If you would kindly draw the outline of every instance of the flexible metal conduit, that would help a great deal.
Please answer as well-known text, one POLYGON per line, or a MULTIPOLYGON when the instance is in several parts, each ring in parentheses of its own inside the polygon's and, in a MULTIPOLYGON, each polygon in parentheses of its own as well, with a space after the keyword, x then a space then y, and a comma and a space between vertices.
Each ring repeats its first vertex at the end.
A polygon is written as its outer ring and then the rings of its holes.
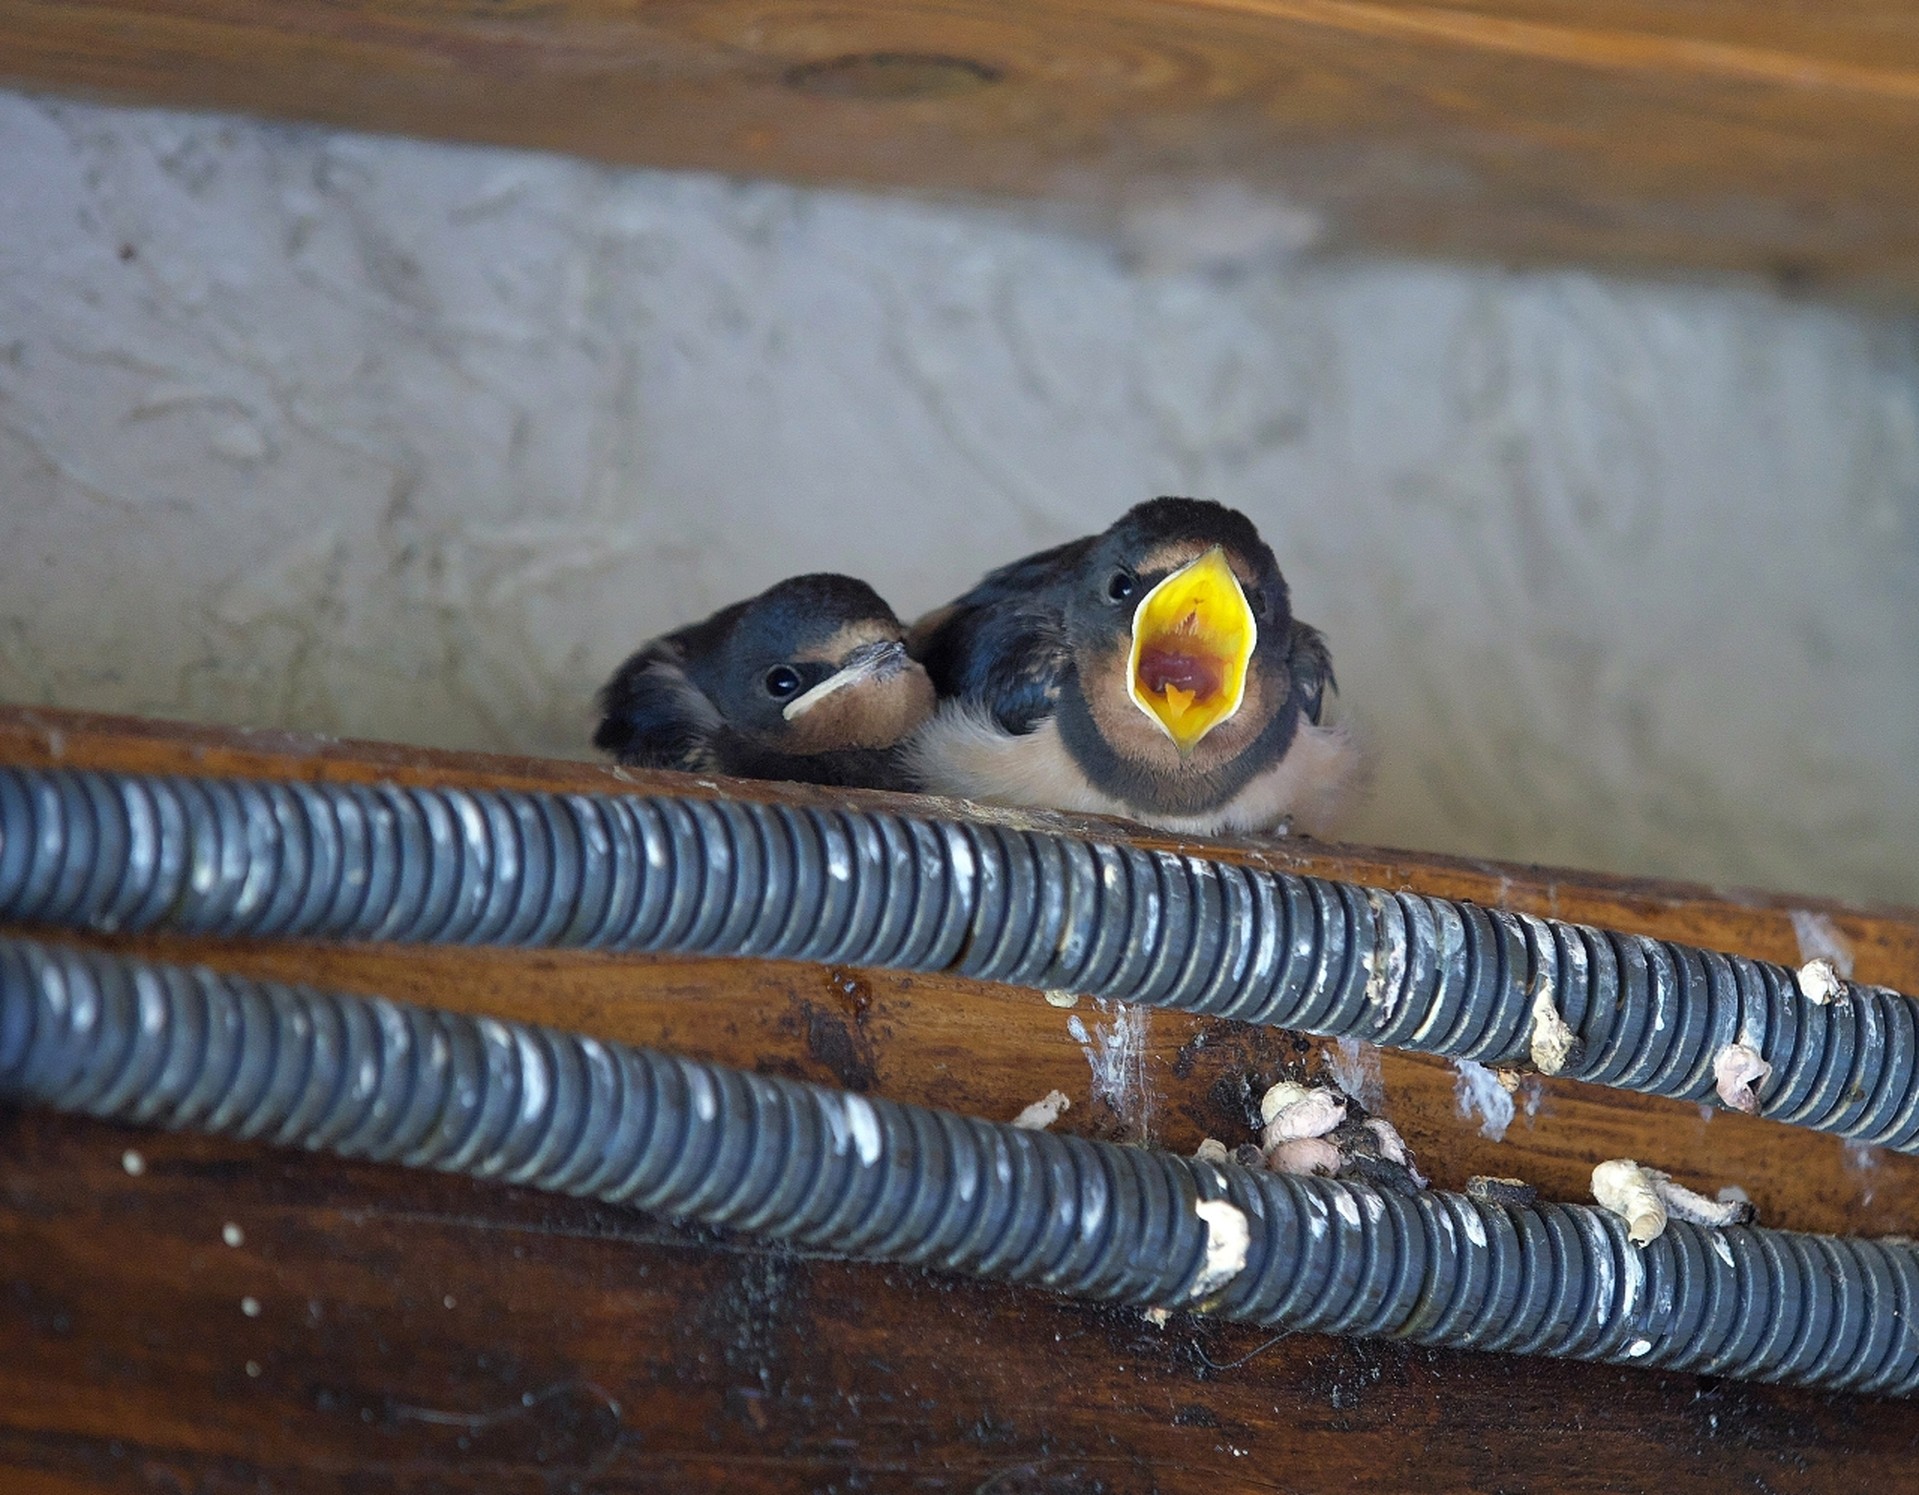
POLYGON ((1359 1184, 1277 1175, 1012 1127, 756 1075, 554 1030, 0 939, 0 1096, 117 1120, 200 1131, 501 1180, 619 1203, 849 1256, 923 1265, 1109 1301, 1200 1309, 1229 1319, 1354 1336, 1393 1336, 1429 1345, 1542 1354, 1905 1396, 1919 1381, 1919 1340, 1905 1328, 1919 1308, 1919 1254, 1905 1245, 1742 1228, 1713 1232, 1675 1222, 1643 1249, 1605 1211, 1570 1205, 1504 1206, 1433 1191, 1405 1197, 1359 1184))
POLYGON ((1585 1081, 1694 1101, 1715 1094, 1714 1057, 1739 1041, 1772 1065, 1756 1096, 1761 1116, 1919 1152, 1919 1039, 1910 998, 1851 982, 1829 1006, 1806 1001, 1791 970, 1770 963, 1455 901, 982 822, 954 822, 848 808, 804 808, 730 800, 176 778, 18 768, 0 772, 0 919, 113 930, 686 952, 921 970, 1190 1011, 1500 1065, 1527 1061, 1535 998, 1544 991, 1581 1041, 1562 1073, 1585 1081))

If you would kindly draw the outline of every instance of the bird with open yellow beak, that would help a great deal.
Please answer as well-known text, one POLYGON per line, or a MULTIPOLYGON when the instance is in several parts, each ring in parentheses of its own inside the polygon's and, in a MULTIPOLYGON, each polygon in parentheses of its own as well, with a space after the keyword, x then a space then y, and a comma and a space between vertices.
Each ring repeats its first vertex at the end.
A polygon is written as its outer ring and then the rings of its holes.
POLYGON ((960 599, 920 620, 909 633, 908 648, 923 663, 941 700, 908 749, 909 773, 924 790, 1004 804, 1118 815, 1197 835, 1299 828, 1325 835, 1351 796, 1359 759, 1345 731, 1322 720, 1325 698, 1335 685, 1323 636, 1291 615, 1289 590, 1272 553, 1246 516, 1213 502, 1162 497, 1135 507, 1104 533, 1051 549, 994 571, 960 599))

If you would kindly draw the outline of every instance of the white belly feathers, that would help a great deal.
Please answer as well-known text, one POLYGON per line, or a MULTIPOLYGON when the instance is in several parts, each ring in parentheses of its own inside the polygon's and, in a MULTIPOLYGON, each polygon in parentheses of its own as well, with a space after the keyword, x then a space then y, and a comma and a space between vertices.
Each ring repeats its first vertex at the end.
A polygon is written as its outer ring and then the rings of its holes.
POLYGON ((1133 807, 1094 788, 1066 748, 1054 720, 1021 737, 1006 733, 981 710, 948 702, 920 732, 909 749, 909 772, 930 792, 989 803, 1124 817, 1183 834, 1208 835, 1271 831, 1289 822, 1293 829, 1318 836, 1327 835, 1354 799, 1360 778, 1360 754, 1345 727, 1301 722, 1297 736, 1280 762, 1245 785, 1231 800, 1211 811, 1191 816, 1160 816, 1133 807))

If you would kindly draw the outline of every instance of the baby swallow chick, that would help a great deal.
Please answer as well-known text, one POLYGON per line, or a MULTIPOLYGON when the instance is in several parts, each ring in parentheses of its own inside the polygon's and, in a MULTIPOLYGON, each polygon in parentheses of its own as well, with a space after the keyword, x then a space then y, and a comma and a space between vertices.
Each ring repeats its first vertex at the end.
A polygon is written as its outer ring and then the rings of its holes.
POLYGON ((1343 730, 1321 722, 1325 696, 1336 687, 1323 636, 1291 614, 1288 588, 1271 551, 1246 516, 1213 502, 1161 497, 1134 508, 1103 534, 1064 544, 993 571, 959 600, 917 622, 908 641, 942 698, 938 713, 911 745, 912 768, 923 789, 989 802, 1124 816, 1186 834, 1263 831, 1290 825, 1323 833, 1349 796, 1358 758, 1343 730))
POLYGON ((935 697, 926 672, 906 654, 902 626, 886 603, 866 583, 839 574, 811 574, 782 581, 765 592, 645 645, 623 664, 598 697, 602 715, 594 744, 626 765, 837 785, 904 788, 899 747, 931 714, 935 697))

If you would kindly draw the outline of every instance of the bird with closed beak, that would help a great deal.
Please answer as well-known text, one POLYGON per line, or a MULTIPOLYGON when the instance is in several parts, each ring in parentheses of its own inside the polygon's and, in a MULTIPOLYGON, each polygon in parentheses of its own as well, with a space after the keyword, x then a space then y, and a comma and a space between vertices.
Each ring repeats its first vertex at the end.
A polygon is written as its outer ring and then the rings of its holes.
POLYGON ((823 573, 794 577, 643 646, 622 665, 597 698, 602 714, 593 743, 625 765, 834 785, 903 788, 901 744, 930 717, 935 697, 925 670, 908 655, 898 617, 869 585, 852 577, 823 573))
POLYGON ((1064 544, 993 571, 963 597, 917 622, 907 642, 937 688, 941 705, 910 746, 910 771, 927 791, 1001 804, 1117 815, 1189 835, 1298 829, 1325 835, 1356 787, 1358 755, 1345 730, 1324 720, 1325 698, 1336 687, 1327 646, 1317 630, 1291 616, 1289 590, 1272 552, 1244 514, 1210 501, 1165 496, 1137 506, 1103 533, 1064 544))

